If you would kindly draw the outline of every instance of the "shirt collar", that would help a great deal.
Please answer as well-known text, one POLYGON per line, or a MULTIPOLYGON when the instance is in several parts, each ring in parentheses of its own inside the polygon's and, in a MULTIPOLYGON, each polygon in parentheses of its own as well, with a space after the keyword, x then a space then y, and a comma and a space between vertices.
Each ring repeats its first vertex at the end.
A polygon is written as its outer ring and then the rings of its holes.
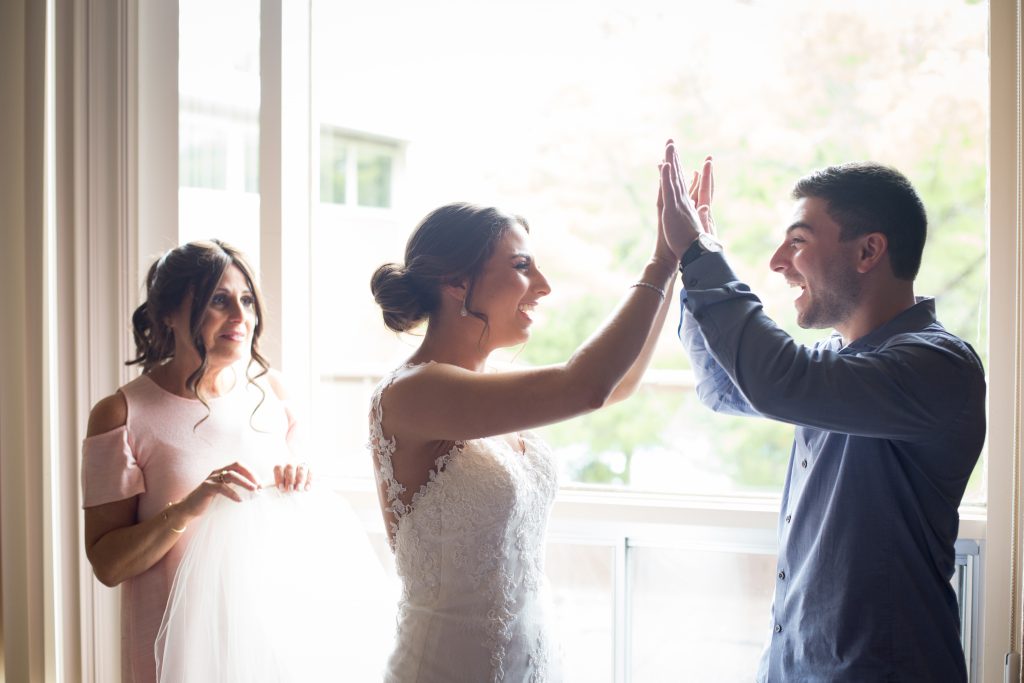
POLYGON ((936 322, 935 301, 933 297, 915 297, 915 304, 867 334, 843 348, 853 351, 872 351, 894 335, 919 331, 936 322))

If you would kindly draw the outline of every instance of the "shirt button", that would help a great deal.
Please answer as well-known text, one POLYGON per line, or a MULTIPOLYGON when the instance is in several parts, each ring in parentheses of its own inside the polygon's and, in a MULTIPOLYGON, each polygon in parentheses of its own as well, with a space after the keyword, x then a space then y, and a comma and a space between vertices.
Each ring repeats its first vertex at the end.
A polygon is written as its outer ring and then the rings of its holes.
POLYGON ((779 571, 778 573, 778 577, 780 580, 784 580, 786 578, 786 574, 785 571, 779 571))
POLYGON ((780 624, 776 624, 774 628, 775 633, 781 633, 782 631, 782 627, 780 624))
POLYGON ((807 459, 803 459, 801 462, 801 467, 806 468, 808 464, 808 463, 807 459))
POLYGON ((789 523, 791 522, 792 516, 791 514, 787 514, 786 518, 785 519, 786 522, 789 523))

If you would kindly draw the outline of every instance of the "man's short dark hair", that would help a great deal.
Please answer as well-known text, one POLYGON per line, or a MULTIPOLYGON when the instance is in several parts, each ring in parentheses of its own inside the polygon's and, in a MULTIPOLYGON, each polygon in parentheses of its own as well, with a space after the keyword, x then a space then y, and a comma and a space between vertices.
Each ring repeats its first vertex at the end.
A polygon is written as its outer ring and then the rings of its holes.
POLYGON ((874 231, 886 235, 892 270, 897 278, 913 281, 918 273, 927 232, 927 218, 924 206, 909 180, 895 169, 871 162, 853 162, 829 167, 816 171, 797 181, 792 193, 794 199, 817 197, 826 201, 828 215, 841 226, 840 240, 845 241, 874 231))

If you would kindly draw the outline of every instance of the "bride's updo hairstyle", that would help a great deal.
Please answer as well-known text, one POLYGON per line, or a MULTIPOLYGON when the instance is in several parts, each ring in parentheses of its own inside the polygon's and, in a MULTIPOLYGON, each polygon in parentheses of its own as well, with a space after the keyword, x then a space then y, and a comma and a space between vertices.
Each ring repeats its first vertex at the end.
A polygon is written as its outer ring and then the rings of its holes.
POLYGON ((417 226, 407 242, 403 264, 387 263, 377 268, 371 279, 371 290, 377 303, 381 307, 385 324, 395 332, 406 332, 430 317, 440 307, 441 287, 464 280, 468 282, 465 304, 468 314, 487 322, 486 316, 473 310, 472 297, 475 281, 500 240, 513 225, 518 223, 528 232, 529 226, 523 217, 505 214, 493 207, 483 207, 467 203, 456 203, 443 206, 429 213, 417 226))

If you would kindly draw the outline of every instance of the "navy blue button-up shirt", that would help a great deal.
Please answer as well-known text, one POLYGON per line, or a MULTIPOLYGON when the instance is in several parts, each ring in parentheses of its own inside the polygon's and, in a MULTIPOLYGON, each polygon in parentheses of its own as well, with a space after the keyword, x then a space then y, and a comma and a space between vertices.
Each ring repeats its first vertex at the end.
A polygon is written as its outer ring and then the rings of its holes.
POLYGON ((960 503, 985 437, 985 382, 981 361, 970 346, 937 323, 933 299, 925 299, 845 348, 838 334, 809 347, 797 343, 764 314, 760 300, 734 275, 721 254, 707 254, 686 267, 679 335, 690 355, 701 401, 717 412, 762 416, 797 425, 781 506, 778 534, 779 550, 770 638, 760 665, 758 681, 789 682, 966 681, 966 669, 959 637, 959 615, 952 585, 960 503))

